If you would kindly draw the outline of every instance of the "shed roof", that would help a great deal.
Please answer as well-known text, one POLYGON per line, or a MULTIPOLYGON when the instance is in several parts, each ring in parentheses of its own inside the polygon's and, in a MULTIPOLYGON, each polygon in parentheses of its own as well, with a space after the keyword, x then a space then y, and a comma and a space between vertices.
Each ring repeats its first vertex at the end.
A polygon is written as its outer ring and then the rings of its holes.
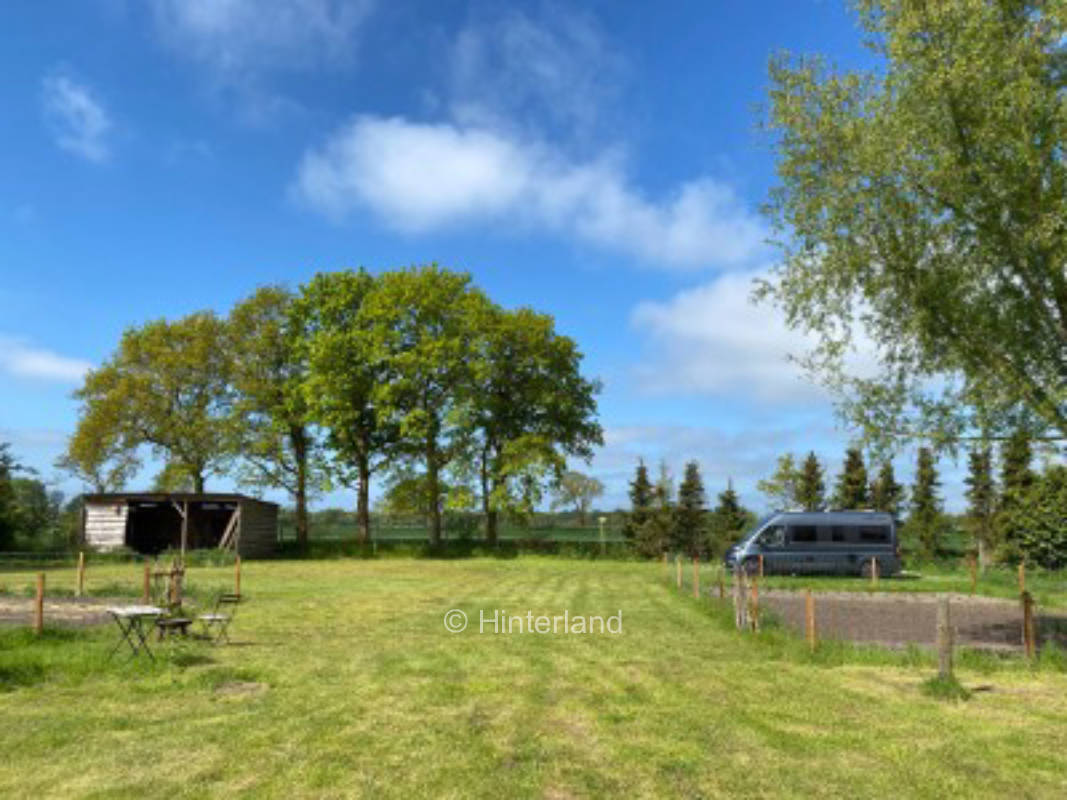
POLYGON ((128 492, 84 494, 83 499, 85 503, 113 504, 132 501, 151 502, 203 502, 216 503, 221 502, 254 503, 278 508, 278 504, 237 493, 150 492, 128 492))

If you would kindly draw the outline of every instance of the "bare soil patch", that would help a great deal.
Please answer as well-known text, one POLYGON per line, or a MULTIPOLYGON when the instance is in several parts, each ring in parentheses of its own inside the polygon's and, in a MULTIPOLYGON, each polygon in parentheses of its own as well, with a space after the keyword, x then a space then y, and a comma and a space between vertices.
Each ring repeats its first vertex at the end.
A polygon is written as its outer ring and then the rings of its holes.
MULTIPOLYGON (((110 619, 106 607, 130 603, 128 599, 124 600, 101 598, 46 598, 44 602, 44 615, 45 623, 79 627, 104 623, 110 619)), ((34 611, 34 598, 0 596, 0 624, 31 624, 34 611)))
MULTIPOLYGON (((877 593, 817 592, 815 596, 816 629, 819 637, 896 646, 911 644, 934 646, 936 642, 937 595, 929 593, 877 593)), ((991 649, 1013 649, 1022 647, 1022 611, 1020 602, 991 598, 950 595, 951 620, 956 632, 956 642, 961 646, 991 649)), ((760 590, 760 606, 779 617, 787 627, 803 633, 805 621, 805 593, 779 590, 760 590)), ((1039 607, 1034 619, 1039 644, 1053 643, 1067 648, 1067 615, 1042 611, 1039 607)))

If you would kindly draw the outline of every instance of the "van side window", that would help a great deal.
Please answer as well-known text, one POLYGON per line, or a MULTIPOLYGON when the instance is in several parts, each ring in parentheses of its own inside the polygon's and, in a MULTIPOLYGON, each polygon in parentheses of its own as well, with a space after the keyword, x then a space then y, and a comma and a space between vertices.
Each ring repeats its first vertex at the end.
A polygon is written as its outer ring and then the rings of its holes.
POLYGON ((758 543, 761 547, 772 548, 779 548, 784 547, 785 541, 785 531, 782 525, 774 525, 764 530, 760 535, 758 539, 758 543))
POLYGON ((835 543, 843 543, 849 541, 849 528, 845 526, 833 526, 831 529, 831 541, 835 543))
POLYGON ((817 530, 815 526, 791 526, 789 530, 791 542, 798 543, 812 543, 816 542, 817 536, 817 530))
POLYGON ((888 543, 890 539, 888 528, 879 526, 861 526, 859 530, 859 538, 861 542, 872 543, 888 543))

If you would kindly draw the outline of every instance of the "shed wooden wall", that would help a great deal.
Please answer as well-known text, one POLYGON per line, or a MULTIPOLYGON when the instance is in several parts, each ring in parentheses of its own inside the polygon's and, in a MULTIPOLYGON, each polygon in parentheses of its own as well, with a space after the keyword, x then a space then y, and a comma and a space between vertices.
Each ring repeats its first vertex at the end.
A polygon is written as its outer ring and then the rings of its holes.
POLYGON ((274 554, 277 542, 278 510, 276 505, 245 500, 241 502, 239 529, 237 544, 238 551, 242 557, 266 557, 274 554))
POLYGON ((125 502, 102 504, 89 504, 85 505, 84 526, 84 539, 87 546, 102 551, 118 549, 125 545, 125 538, 128 508, 125 502))

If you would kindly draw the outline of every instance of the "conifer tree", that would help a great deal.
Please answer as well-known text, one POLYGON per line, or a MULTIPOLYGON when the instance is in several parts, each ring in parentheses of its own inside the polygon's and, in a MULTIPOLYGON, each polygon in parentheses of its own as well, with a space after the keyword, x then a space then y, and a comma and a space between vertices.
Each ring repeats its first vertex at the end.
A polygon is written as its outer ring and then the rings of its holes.
POLYGON ((851 447, 846 450, 846 457, 842 473, 838 478, 834 500, 835 505, 841 509, 862 509, 868 506, 868 480, 862 454, 859 448, 851 447))
POLYGON ((738 496, 732 486, 732 481, 728 481, 728 487, 718 495, 718 504, 711 514, 709 542, 712 551, 717 554, 723 552, 744 530, 750 522, 751 516, 749 512, 741 506, 738 496))
POLYGON ((657 483, 652 488, 652 500, 647 519, 641 526, 635 528, 636 545, 639 551, 648 556, 657 556, 669 550, 673 543, 675 516, 673 480, 667 464, 661 461, 657 483))
POLYGON ((937 491, 940 484, 932 451, 927 447, 921 447, 918 452, 917 466, 915 483, 912 493, 911 514, 908 520, 907 527, 913 537, 917 538, 921 554, 926 558, 933 558, 939 550, 942 524, 941 503, 937 491))
POLYGON ((631 502, 631 510, 624 531, 627 538, 634 539, 637 533, 647 522, 651 514, 654 497, 654 489, 649 479, 647 467, 640 459, 633 479, 630 483, 629 495, 631 502))
POLYGON ((1028 496, 1035 482, 1035 476, 1031 468, 1032 452, 1031 443, 1025 431, 1019 430, 1003 444, 1001 452, 1001 492, 997 503, 995 527, 1001 558, 1014 561, 1021 557, 1020 541, 1025 534, 1025 512, 1028 496))
POLYGON ((882 465, 876 479, 871 483, 870 492, 870 505, 875 510, 891 513, 895 517, 899 516, 904 498, 904 487, 896 482, 892 462, 887 460, 882 465))
POLYGON ((677 507, 675 515, 675 537, 677 551, 688 553, 692 557, 699 557, 706 548, 707 536, 707 500, 698 465, 694 460, 686 464, 684 477, 679 489, 677 507))
POLYGON ((817 511, 825 505, 825 485, 822 468, 815 453, 811 451, 806 458, 799 474, 796 499, 798 504, 807 511, 817 511))
POLYGON ((972 450, 969 455, 969 472, 965 479, 967 504, 966 522, 976 542, 980 567, 984 570, 988 563, 992 551, 995 531, 994 526, 996 498, 992 472, 992 457, 989 448, 972 450))

